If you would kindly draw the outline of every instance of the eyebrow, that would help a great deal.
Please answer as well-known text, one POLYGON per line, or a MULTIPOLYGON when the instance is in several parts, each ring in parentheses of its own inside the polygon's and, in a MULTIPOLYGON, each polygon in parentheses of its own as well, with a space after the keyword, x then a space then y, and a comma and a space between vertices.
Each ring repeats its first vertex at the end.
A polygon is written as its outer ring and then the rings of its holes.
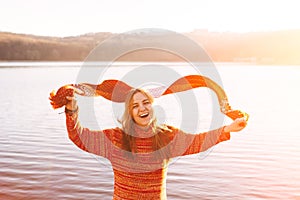
MULTIPOLYGON (((149 101, 149 102, 151 101, 147 98, 146 98, 142 100, 142 102, 149 101)), ((138 102, 133 102, 132 105, 138 104, 138 102)))

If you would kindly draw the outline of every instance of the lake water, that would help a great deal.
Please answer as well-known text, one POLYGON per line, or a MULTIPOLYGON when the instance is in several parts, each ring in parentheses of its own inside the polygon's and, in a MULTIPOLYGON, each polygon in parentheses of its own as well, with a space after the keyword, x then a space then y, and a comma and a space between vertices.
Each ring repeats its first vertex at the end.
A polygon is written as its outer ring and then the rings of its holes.
MULTIPOLYGON (((220 144, 204 154, 182 157, 173 161, 169 167, 167 181, 167 191, 168 199, 182 200, 187 199, 223 200, 258 199, 300 199, 300 125, 299 121, 300 107, 300 66, 260 66, 240 64, 217 64, 218 71, 222 79, 223 85, 233 108, 242 109, 250 114, 249 124, 241 133, 232 133, 231 140, 220 144)), ((0 68, 0 124, 0 199, 10 200, 23 199, 54 200, 58 199, 75 200, 90 199, 111 199, 113 191, 113 177, 112 170, 108 162, 78 149, 67 137, 64 114, 57 114, 63 110, 52 110, 48 98, 51 91, 69 83, 74 83, 80 69, 78 65, 72 67, 74 63, 64 64, 52 63, 48 64, 30 63, 9 63, 1 63, 0 68)), ((109 104, 99 97, 95 103, 99 111, 98 115, 103 121, 103 126, 115 123, 112 119, 109 104)), ((169 116, 165 113, 178 112, 173 107, 163 102, 157 102, 163 104, 159 108, 164 110, 165 115, 163 120, 176 124, 178 119, 173 115, 169 116)), ((133 69, 129 62, 123 66, 110 67, 116 71, 108 72, 107 79, 117 73, 119 77, 133 69)), ((200 118, 203 122, 198 129, 209 128, 210 110, 204 108, 200 118)), ((190 73, 187 67, 172 66, 185 75, 190 73)), ((210 99, 202 95, 200 105, 211 105, 210 99)), ((81 111, 85 100, 81 100, 81 111)), ((89 127, 88 121, 82 123, 89 127)), ((164 64, 172 68, 171 64, 164 64)))

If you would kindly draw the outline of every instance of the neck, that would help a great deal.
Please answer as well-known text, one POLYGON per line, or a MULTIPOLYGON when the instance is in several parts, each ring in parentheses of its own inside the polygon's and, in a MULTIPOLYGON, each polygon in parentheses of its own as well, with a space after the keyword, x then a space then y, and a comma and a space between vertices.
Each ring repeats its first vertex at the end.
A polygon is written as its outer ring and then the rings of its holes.
POLYGON ((134 131, 133 136, 141 138, 148 138, 153 136, 154 134, 155 136, 155 132, 153 130, 153 125, 144 126, 136 125, 135 123, 134 127, 134 131))

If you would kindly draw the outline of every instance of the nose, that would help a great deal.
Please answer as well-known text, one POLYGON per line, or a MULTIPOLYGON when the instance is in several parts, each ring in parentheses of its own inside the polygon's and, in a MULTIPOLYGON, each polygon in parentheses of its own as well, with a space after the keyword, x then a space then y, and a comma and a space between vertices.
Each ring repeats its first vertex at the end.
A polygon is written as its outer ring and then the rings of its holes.
POLYGON ((139 107, 139 110, 142 111, 146 110, 146 108, 142 103, 139 107))

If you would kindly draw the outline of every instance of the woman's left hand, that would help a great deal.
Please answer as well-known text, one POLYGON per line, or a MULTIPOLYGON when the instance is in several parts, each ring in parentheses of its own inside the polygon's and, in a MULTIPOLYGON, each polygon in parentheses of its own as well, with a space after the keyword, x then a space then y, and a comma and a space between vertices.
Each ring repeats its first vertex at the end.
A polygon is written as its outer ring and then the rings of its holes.
POLYGON ((240 131, 245 128, 247 124, 247 120, 244 118, 239 118, 235 119, 230 125, 225 126, 224 131, 227 132, 236 132, 240 131))

